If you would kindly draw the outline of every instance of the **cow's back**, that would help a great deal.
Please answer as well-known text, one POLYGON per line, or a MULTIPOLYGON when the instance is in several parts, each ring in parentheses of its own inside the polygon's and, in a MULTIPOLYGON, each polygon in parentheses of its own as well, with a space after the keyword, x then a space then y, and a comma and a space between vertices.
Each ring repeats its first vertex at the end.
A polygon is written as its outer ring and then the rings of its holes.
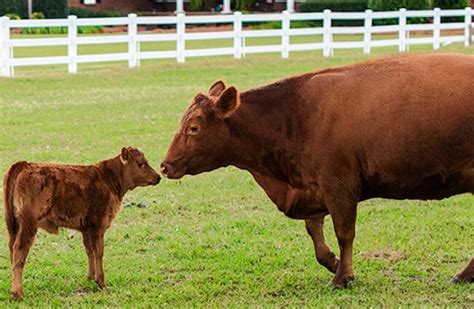
POLYGON ((342 155, 359 161, 361 173, 369 188, 367 194, 399 198, 439 198, 466 191, 467 184, 459 184, 474 167, 474 89, 471 85, 474 78, 474 58, 469 56, 426 54, 419 54, 382 59, 335 69, 315 75, 302 90, 306 97, 308 113, 312 113, 310 125, 314 138, 308 141, 307 151, 313 153, 312 160, 324 159, 323 164, 336 164, 332 160, 342 155), (430 192, 434 189, 441 191, 437 197, 430 192))

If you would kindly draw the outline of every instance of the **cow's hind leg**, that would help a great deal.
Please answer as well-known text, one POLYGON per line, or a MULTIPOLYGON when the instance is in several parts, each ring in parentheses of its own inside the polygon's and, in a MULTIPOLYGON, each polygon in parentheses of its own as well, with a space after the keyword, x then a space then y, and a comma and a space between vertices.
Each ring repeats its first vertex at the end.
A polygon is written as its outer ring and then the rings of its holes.
POLYGON ((91 233, 91 239, 94 251, 95 269, 95 280, 100 289, 105 289, 105 278, 103 268, 104 243, 104 232, 95 231, 94 233, 91 233))
POLYGON ((454 276, 453 281, 455 283, 461 283, 465 282, 472 283, 474 282, 474 258, 471 258, 470 262, 468 264, 464 269, 454 276))
POLYGON ((86 231, 82 231, 83 238, 83 242, 88 258, 88 272, 87 279, 90 280, 94 280, 95 278, 95 260, 94 249, 90 232, 86 231))
POLYGON ((323 228, 324 226, 324 219, 325 215, 320 215, 322 216, 312 219, 305 220, 306 229, 308 233, 311 237, 314 245, 316 258, 319 263, 333 273, 336 273, 339 264, 339 260, 337 259, 335 255, 328 246, 325 241, 323 228))
POLYGON ((32 245, 37 231, 36 222, 35 220, 30 220, 26 218, 22 218, 20 221, 20 228, 13 246, 13 252, 12 275, 13 273, 12 291, 11 291, 13 299, 18 300, 23 300, 23 285, 22 281, 23 271, 25 264, 27 256, 32 245))

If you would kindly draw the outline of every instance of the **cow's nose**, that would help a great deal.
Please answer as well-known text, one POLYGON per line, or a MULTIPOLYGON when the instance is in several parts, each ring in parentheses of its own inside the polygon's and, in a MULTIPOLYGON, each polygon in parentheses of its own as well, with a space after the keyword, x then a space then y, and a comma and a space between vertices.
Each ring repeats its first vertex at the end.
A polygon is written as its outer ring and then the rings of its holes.
POLYGON ((169 169, 169 165, 164 162, 162 164, 161 162, 160 170, 163 175, 167 176, 169 169))

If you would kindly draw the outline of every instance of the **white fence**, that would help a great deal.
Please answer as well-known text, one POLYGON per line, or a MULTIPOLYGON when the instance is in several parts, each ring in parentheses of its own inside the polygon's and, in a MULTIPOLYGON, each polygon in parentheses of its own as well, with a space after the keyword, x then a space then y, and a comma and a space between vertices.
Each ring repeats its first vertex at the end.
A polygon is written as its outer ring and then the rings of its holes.
POLYGON ((142 59, 176 58, 178 63, 183 63, 187 57, 231 55, 235 58, 242 58, 245 54, 256 53, 279 52, 283 58, 287 58, 292 51, 322 50, 324 57, 330 57, 335 49, 359 48, 365 53, 370 53, 372 47, 398 46, 400 52, 407 51, 410 45, 419 44, 432 44, 433 49, 439 49, 441 45, 453 42, 464 42, 464 46, 470 46, 472 39, 472 9, 458 10, 441 10, 437 8, 433 10, 417 11, 408 11, 404 9, 391 12, 332 12, 328 10, 321 13, 290 13, 286 12, 270 14, 242 14, 238 11, 231 15, 187 16, 183 14, 167 17, 138 17, 134 14, 119 18, 91 18, 79 19, 75 16, 70 16, 66 19, 34 20, 10 20, 6 17, 0 17, 0 60, 1 76, 13 77, 15 67, 25 66, 62 64, 67 65, 69 73, 76 73, 78 64, 85 63, 115 61, 128 61, 129 67, 138 67, 142 59), (32 27, 68 27, 68 37, 44 38, 11 38, 13 28, 29 28, 32 27), (14 58, 14 48, 23 47, 42 47, 44 46, 67 46, 67 55, 63 56, 14 58), (78 55, 78 45, 105 44, 112 43, 128 43, 128 52, 86 55, 78 55), (108 35, 78 36, 78 26, 127 26, 128 32, 122 35, 108 35), (233 39, 233 46, 222 48, 188 49, 185 43, 194 40, 214 40, 217 39, 233 39), (186 24, 232 24, 232 31, 198 32, 186 32, 186 24), (166 51, 141 51, 141 42, 164 42, 171 41, 176 43, 176 48, 166 51), (277 21, 281 22, 281 29, 255 30, 245 28, 245 23, 277 21), (281 44, 269 45, 246 46, 246 38, 278 37, 281 44), (138 32, 138 26, 165 25, 175 27, 175 32, 169 33, 138 32), (308 43, 290 44, 290 37, 322 35, 322 40, 308 43), (333 20, 364 20, 364 26, 350 27, 337 27, 332 25, 333 20), (291 28, 291 21, 318 21, 322 22, 323 27, 291 28), (333 41, 333 34, 361 34, 361 41, 333 41), (374 25, 374 20, 398 18, 398 25, 374 25), (407 23, 408 18, 426 18, 431 23, 415 24, 407 23), (441 17, 462 17, 463 22, 442 23, 441 17), (374 39, 372 34, 397 33, 395 38, 374 39), (442 30, 458 30, 456 35, 442 36, 442 30), (423 36, 410 37, 410 33, 421 31, 430 33, 423 36))

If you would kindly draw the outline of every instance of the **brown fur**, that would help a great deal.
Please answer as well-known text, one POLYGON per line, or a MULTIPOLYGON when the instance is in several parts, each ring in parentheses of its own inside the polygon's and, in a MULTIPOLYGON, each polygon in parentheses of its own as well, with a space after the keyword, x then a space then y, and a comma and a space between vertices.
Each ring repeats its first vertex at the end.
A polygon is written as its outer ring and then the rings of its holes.
POLYGON ((88 166, 47 164, 30 163, 23 161, 13 164, 4 176, 4 203, 5 217, 10 237, 9 246, 13 277, 12 292, 13 297, 18 300, 23 298, 22 274, 26 259, 36 234, 38 227, 56 235, 59 227, 74 229, 82 232, 85 247, 89 261, 88 279, 95 279, 100 288, 105 288, 105 283, 102 264, 103 254, 103 237, 105 232, 110 226, 121 207, 121 201, 126 192, 138 186, 157 185, 161 178, 149 165, 142 152, 135 148, 122 148, 122 153, 117 157, 88 166))
MULTIPOLYGON (((162 173, 170 178, 179 178, 186 174, 192 175, 230 165, 248 170, 278 208, 289 217, 305 220, 307 230, 314 242, 317 261, 336 274, 331 283, 337 287, 345 287, 353 279, 352 246, 355 233, 356 209, 358 201, 376 197, 403 199, 440 199, 464 192, 474 193, 474 89, 471 84, 474 77, 474 58, 470 56, 439 54, 417 54, 385 58, 357 64, 300 75, 240 93, 234 87, 223 87, 223 81, 216 82, 210 89, 208 95, 198 94, 186 112, 162 165, 162 173), (341 260, 337 259, 325 242, 323 232, 324 216, 331 215, 339 244, 341 260)), ((474 274, 472 263, 456 276, 460 281, 472 281, 474 274)))

